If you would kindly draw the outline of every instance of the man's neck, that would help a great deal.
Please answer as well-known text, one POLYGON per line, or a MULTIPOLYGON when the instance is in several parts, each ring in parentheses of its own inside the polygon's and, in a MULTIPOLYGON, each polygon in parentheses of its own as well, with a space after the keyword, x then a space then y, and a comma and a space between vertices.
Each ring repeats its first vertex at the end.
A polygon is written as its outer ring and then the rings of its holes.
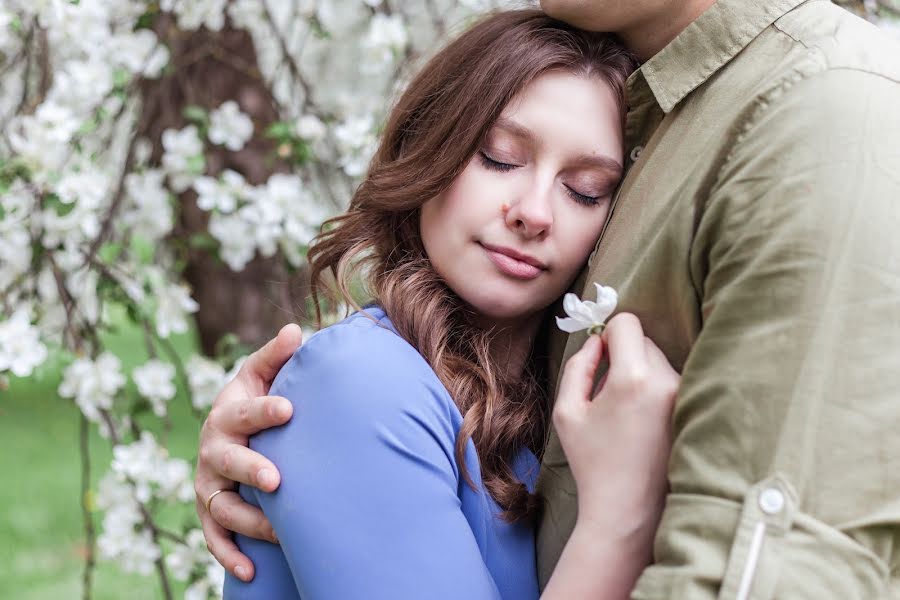
POLYGON ((644 20, 636 23, 625 31, 617 32, 631 51, 643 62, 647 60, 660 51, 680 34, 689 25, 714 4, 716 0, 685 0, 681 2, 671 2, 667 7, 656 14, 650 15, 644 20))

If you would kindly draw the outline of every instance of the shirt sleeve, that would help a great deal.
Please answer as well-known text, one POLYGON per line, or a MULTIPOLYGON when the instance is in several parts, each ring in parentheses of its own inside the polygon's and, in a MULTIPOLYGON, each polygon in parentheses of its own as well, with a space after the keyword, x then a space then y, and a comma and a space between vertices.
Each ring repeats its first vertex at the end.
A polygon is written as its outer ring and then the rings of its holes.
POLYGON ((686 362, 674 416, 674 439, 669 473, 671 489, 655 542, 655 563, 640 577, 632 596, 636 600, 689 599, 827 599, 899 597, 889 574, 898 572, 898 535, 900 524, 900 170, 900 83, 860 71, 840 70, 817 74, 767 98, 733 150, 700 217, 691 258, 692 277, 702 298, 702 328, 686 362))
POLYGON ((268 590, 228 579, 227 598, 303 597, 316 600, 358 598, 499 598, 498 590, 487 569, 471 529, 461 509, 458 491, 461 479, 454 456, 455 433, 448 396, 421 357, 396 334, 360 319, 320 331, 293 357, 271 390, 288 398, 295 407, 289 424, 253 436, 251 446, 273 460, 283 477, 276 493, 253 492, 280 540, 280 548, 262 541, 240 546, 255 560, 272 561, 268 590), (284 595, 272 594, 273 578, 284 595))

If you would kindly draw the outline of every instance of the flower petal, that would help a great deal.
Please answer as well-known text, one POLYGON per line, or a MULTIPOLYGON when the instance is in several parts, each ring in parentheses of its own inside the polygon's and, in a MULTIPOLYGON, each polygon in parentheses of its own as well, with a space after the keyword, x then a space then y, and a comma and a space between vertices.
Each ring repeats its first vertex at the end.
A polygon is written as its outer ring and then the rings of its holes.
POLYGON ((590 327, 590 324, 586 324, 582 321, 578 319, 556 317, 557 326, 561 330, 568 333, 576 332, 590 327))

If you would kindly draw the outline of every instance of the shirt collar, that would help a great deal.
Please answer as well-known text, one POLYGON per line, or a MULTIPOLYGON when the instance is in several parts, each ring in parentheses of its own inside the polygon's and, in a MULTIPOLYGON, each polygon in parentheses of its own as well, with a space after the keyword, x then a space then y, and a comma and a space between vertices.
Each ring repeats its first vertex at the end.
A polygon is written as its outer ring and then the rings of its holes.
MULTIPOLYGON (((665 47, 641 66, 629 79, 627 85, 629 96, 640 98, 642 94, 638 88, 641 80, 645 80, 662 111, 668 113, 688 94, 702 84, 732 59, 765 29, 782 16, 806 0, 718 0, 665 47)), ((629 104, 637 104, 629 98, 629 104)))

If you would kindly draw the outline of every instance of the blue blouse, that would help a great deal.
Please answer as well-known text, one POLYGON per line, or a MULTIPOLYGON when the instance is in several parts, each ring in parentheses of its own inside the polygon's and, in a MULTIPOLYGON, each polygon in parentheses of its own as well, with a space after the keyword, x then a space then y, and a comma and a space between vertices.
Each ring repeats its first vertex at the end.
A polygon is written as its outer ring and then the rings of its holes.
MULTIPOLYGON (((522 523, 509 525, 499 517, 501 510, 482 486, 477 452, 471 439, 466 443, 465 464, 478 490, 473 490, 463 478, 453 450, 463 418, 444 386, 420 354, 397 333, 380 307, 365 309, 378 323, 359 312, 311 337, 280 371, 270 391, 292 401, 295 413, 288 424, 253 435, 249 445, 273 461, 283 476, 279 489, 271 494, 241 485, 240 496, 265 511, 280 541, 280 546, 238 535, 235 542, 256 566, 255 579, 246 584, 228 574, 225 585, 225 599, 406 599, 529 599, 538 597, 533 528, 522 523)), ((514 466, 516 474, 533 491, 539 465, 533 453, 523 448, 514 466)))

